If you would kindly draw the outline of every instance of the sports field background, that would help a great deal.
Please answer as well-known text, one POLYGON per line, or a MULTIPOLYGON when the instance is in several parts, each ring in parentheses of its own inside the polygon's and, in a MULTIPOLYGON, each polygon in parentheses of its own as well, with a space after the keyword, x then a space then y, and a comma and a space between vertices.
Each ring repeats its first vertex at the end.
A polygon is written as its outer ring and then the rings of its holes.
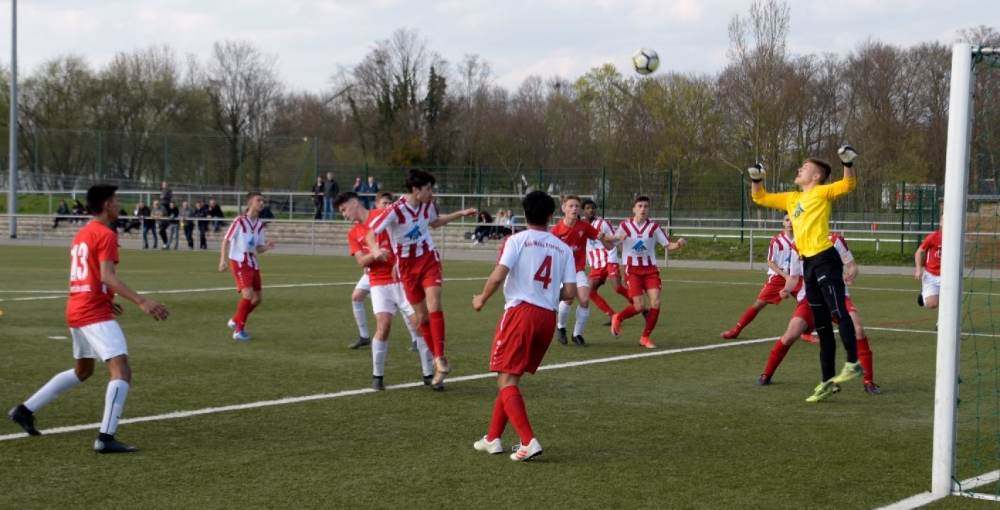
MULTIPOLYGON (((477 508, 874 508, 929 490, 935 354, 934 313, 915 305, 919 283, 908 277, 861 274, 851 292, 869 333, 882 397, 865 395, 859 380, 846 385, 843 392, 820 404, 805 404, 819 378, 817 346, 801 342, 792 348, 769 387, 754 386, 776 336, 783 332, 793 308, 791 302, 765 309, 735 344, 708 350, 691 350, 724 343, 718 332, 730 328, 760 290, 765 272, 664 269, 664 303, 651 352, 639 347, 640 320, 626 321, 621 339, 612 340, 599 313, 593 313, 585 336, 591 348, 553 344, 539 374, 525 377, 522 386, 528 412, 545 454, 524 464, 474 451, 471 444, 487 431, 496 390, 486 362, 503 297, 497 294, 482 313, 473 312, 470 301, 492 269, 491 263, 445 261, 444 305, 448 330, 447 353, 455 369, 443 394, 420 386, 419 365, 401 321, 395 320, 385 378, 389 392, 370 392, 371 351, 345 348, 357 335, 348 299, 360 272, 351 258, 282 255, 279 250, 261 257, 265 299, 247 323, 253 342, 234 342, 226 323, 237 303, 231 275, 217 272, 218 253, 122 250, 119 269, 124 281, 170 307, 171 320, 158 324, 129 303, 120 321, 129 343, 134 379, 123 418, 129 419, 302 396, 345 393, 331 398, 120 425, 117 437, 144 450, 137 455, 97 456, 90 450, 97 429, 24 438, 10 421, 0 421, 0 508, 477 508)), ((5 412, 73 362, 64 315, 68 258, 67 249, 2 246, 0 250, 0 333, 6 356, 0 376, 0 406, 5 412)), ((36 413, 39 429, 96 423, 101 419, 107 372, 99 366, 93 378, 36 413)), ((995 508, 992 503, 949 497, 926 508, 995 508)), ((625 302, 608 289, 604 295, 617 310, 625 302)), ((510 426, 503 439, 507 450, 518 441, 510 426)))

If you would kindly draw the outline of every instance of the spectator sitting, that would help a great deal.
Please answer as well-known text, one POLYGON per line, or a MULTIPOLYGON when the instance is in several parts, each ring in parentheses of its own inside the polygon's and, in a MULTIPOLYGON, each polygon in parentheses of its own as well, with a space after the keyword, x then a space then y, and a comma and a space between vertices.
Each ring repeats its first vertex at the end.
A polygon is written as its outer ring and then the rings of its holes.
POLYGON ((517 232, 518 230, 516 226, 516 221, 517 217, 512 213, 512 210, 508 209, 507 212, 507 220, 512 234, 517 232))
POLYGON ((66 216, 70 216, 71 212, 65 200, 60 200, 59 205, 56 212, 56 216, 52 228, 57 228, 60 221, 65 221, 67 220, 66 216))
POLYGON ((497 239, 501 239, 511 234, 510 223, 507 211, 502 209, 498 211, 498 215, 496 219, 496 226, 494 230, 493 237, 497 239))
MULTIPOLYGON (((86 209, 83 205, 78 199, 74 199, 74 204, 72 209, 71 214, 75 216, 82 216, 86 215, 86 209)), ((76 224, 84 220, 75 218, 71 222, 72 224, 76 224)))
POLYGON ((484 238, 488 237, 492 237, 491 235, 495 227, 494 222, 494 218, 486 211, 480 211, 477 221, 477 225, 474 232, 473 239, 473 244, 481 244, 484 238))
POLYGON ((123 230, 123 233, 128 233, 130 230, 141 227, 141 219, 139 219, 141 215, 141 211, 144 206, 143 202, 139 201, 136 205, 132 215, 136 219, 128 220, 123 230))

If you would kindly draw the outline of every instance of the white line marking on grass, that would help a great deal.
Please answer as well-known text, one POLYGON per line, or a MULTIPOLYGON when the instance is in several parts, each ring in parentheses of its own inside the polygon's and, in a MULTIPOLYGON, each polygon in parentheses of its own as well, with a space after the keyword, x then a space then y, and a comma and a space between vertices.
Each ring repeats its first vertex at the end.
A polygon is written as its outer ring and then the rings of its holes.
POLYGON ((69 338, 65 336, 64 336, 49 336, 48 339, 57 340, 65 340, 69 338))
MULTIPOLYGON (((876 510, 912 510, 924 506, 948 496, 935 495, 928 492, 924 492, 885 506, 877 508, 876 510)), ((954 493, 948 495, 957 495, 969 497, 977 497, 971 493, 966 493, 981 486, 997 482, 1000 477, 1000 470, 998 470, 961 481, 958 486, 962 488, 962 493, 954 493)))
MULTIPOLYGON (((370 388, 356 390, 347 390, 334 393, 318 394, 298 397, 294 397, 186 411, 180 411, 150 416, 124 419, 119 422, 125 424, 176 419, 202 415, 291 404, 312 401, 332 399, 378 392, 370 388)), ((667 355, 735 347, 774 341, 779 337, 769 337, 686 348, 652 351, 634 354, 540 366, 538 370, 552 370, 667 355)), ((67 426, 41 430, 44 435, 61 434, 95 429, 99 429, 100 423, 67 426)), ((491 372, 448 378, 449 383, 478 380, 497 376, 491 372)), ((407 389, 425 386, 422 381, 387 386, 387 390, 407 389)), ((0 442, 29 437, 25 432, 16 434, 0 435, 0 442)))

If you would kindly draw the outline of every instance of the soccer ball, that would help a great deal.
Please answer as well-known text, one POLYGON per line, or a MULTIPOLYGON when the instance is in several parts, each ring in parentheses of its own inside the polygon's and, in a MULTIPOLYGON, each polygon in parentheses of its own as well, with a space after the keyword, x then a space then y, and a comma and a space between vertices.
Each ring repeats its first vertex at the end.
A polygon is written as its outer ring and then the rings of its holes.
POLYGON ((648 48, 640 48, 632 57, 632 62, 637 73, 641 75, 647 75, 655 71, 659 65, 659 58, 656 51, 648 48))

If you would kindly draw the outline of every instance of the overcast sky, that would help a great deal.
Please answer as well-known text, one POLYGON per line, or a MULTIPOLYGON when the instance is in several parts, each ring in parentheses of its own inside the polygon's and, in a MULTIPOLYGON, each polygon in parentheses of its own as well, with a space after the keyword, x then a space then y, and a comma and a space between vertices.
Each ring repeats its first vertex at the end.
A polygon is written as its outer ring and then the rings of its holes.
MULTIPOLYGON (((498 84, 514 89, 528 75, 576 77, 608 61, 625 70, 635 49, 643 45, 659 51, 662 69, 690 72, 716 72, 725 65, 728 43, 727 25, 735 13, 746 14, 751 0, 462 0, 424 1, 378 0, 312 1, 288 0, 36 0, 28 2, 18 2, 19 66, 21 73, 34 70, 45 60, 68 53, 83 55, 95 69, 105 65, 115 53, 167 43, 180 55, 193 54, 206 61, 215 40, 248 40, 266 53, 276 55, 284 81, 293 90, 319 92, 329 88, 329 79, 341 65, 348 68, 359 62, 378 40, 388 39, 396 28, 416 29, 429 42, 429 48, 454 64, 466 54, 477 54, 491 63, 498 84)), ((1000 29, 999 0, 791 0, 790 47, 793 53, 850 52, 858 41, 870 37, 900 46, 931 40, 952 44, 959 29, 985 25, 1000 29)), ((9 67, 11 2, 0 3, 0 62, 9 67)))

